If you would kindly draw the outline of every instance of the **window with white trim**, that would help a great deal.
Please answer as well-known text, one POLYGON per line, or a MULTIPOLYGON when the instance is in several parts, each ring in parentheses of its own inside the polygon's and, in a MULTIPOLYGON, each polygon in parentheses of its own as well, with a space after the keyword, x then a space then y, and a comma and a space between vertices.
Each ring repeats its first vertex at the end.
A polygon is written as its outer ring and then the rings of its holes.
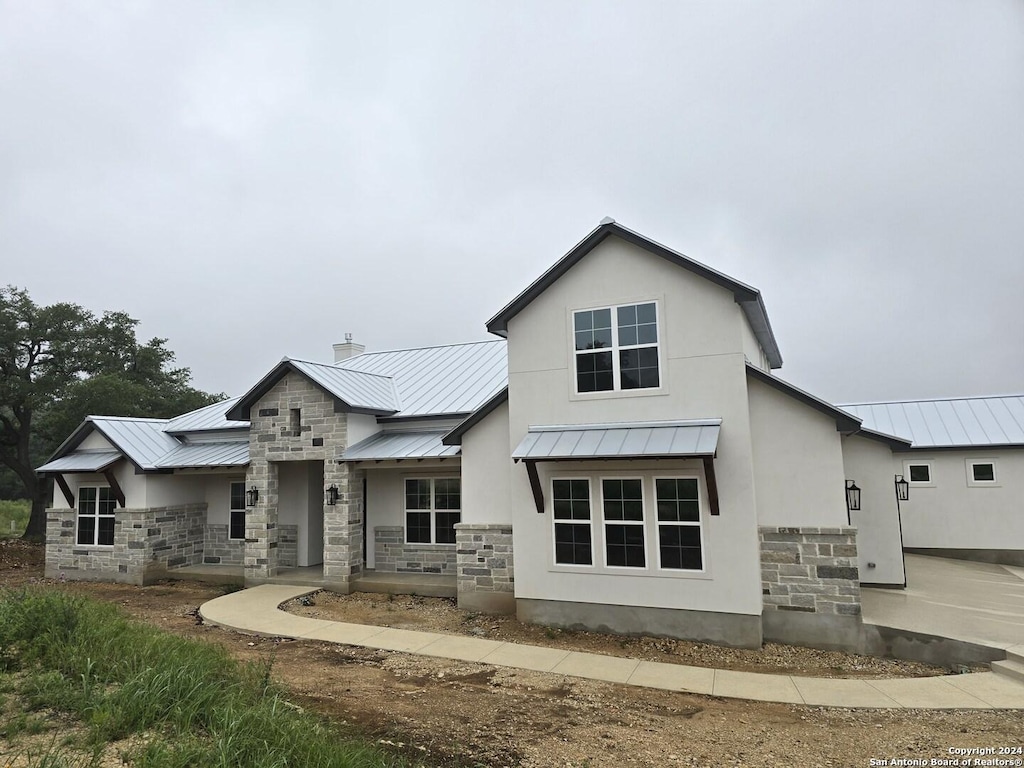
POLYGON ((593 555, 591 521, 590 486, 589 479, 554 479, 552 483, 552 496, 554 527, 554 563, 565 565, 593 565, 593 555))
POLYGON ((245 485, 243 481, 230 482, 229 521, 229 539, 236 540, 245 540, 245 522, 246 506, 245 485))
POLYGON ((406 543, 439 544, 456 544, 454 525, 461 521, 461 483, 459 478, 406 478, 405 486, 406 543))
POLYGON ((601 480, 602 496, 602 506, 604 521, 605 561, 608 566, 615 567, 646 568, 644 521, 643 483, 640 478, 620 479, 605 478, 601 480))
POLYGON ((908 463, 906 466, 907 473, 906 478, 909 483, 931 484, 931 466, 927 463, 908 463))
POLYGON ((968 485, 976 487, 991 486, 997 485, 997 480, 996 463, 994 459, 981 459, 979 460, 967 459, 967 477, 968 485))
POLYGON ((659 550, 659 564, 662 569, 687 570, 702 570, 704 566, 698 482, 696 478, 656 478, 655 485, 659 550))
POLYGON ((77 531, 76 542, 80 545, 89 545, 112 546, 114 542, 114 515, 117 503, 112 489, 106 486, 98 487, 82 486, 78 490, 77 531))
POLYGON ((659 339, 656 302, 574 311, 573 316, 574 350, 577 393, 656 388, 660 387, 659 339))

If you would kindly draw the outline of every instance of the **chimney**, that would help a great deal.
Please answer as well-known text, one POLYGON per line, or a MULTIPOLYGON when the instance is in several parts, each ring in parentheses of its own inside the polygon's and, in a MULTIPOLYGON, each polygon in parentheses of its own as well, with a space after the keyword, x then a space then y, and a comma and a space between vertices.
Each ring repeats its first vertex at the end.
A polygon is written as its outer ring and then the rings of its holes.
POLYGON ((333 345, 334 355, 334 362, 337 363, 352 357, 362 354, 365 350, 365 345, 353 343, 352 339, 353 337, 351 333, 345 333, 345 343, 338 343, 333 345))

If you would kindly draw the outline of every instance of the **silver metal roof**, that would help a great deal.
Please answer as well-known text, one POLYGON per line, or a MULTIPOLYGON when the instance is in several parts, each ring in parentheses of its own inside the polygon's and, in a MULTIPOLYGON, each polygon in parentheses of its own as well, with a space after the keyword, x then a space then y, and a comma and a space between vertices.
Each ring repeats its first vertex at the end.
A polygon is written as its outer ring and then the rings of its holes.
POLYGON ((37 472, 48 473, 99 472, 122 458, 122 454, 118 451, 75 451, 61 458, 51 461, 37 469, 37 472))
POLYGON ((160 468, 188 468, 246 466, 249 462, 249 441, 233 441, 231 442, 208 442, 180 445, 161 458, 157 463, 160 468))
POLYGON ((557 460, 561 459, 713 456, 717 449, 721 419, 691 421, 542 426, 530 426, 527 434, 513 452, 512 457, 516 460, 557 460))
POLYGON ((157 469, 159 459, 178 446, 180 442, 164 431, 167 421, 162 419, 145 419, 137 418, 88 416, 86 422, 91 424, 111 443, 142 469, 157 469))
POLYGON ((474 411, 507 385, 507 366, 506 343, 503 339, 471 343, 364 354, 336 363, 337 368, 376 374, 393 378, 401 405, 396 416, 409 417, 443 414, 464 414, 474 411))
POLYGON ((347 448, 340 457, 341 461, 416 459, 452 457, 460 455, 460 447, 444 445, 441 440, 447 430, 432 431, 400 432, 381 432, 347 448))
POLYGON ((874 431, 911 440, 914 448, 962 447, 1010 445, 1024 445, 1024 395, 1010 396, 849 404, 840 407, 863 420, 863 426, 874 431))
POLYGON ((169 420, 163 431, 170 433, 176 433, 238 429, 249 427, 249 421, 232 421, 226 419, 226 413, 241 398, 235 397, 184 414, 169 420))
POLYGON ((343 368, 330 364, 324 364, 285 358, 296 369, 330 393, 354 408, 393 413, 401 409, 399 396, 394 383, 388 374, 381 374, 377 372, 343 368))

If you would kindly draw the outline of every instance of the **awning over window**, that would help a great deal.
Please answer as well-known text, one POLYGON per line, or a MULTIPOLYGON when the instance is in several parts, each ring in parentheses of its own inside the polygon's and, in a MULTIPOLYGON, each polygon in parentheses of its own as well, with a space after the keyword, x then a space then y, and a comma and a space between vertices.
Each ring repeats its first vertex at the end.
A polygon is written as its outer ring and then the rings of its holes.
POLYGON ((43 465, 36 470, 39 473, 91 473, 100 472, 122 458, 122 454, 117 451, 76 451, 43 465))
POLYGON ((338 460, 342 462, 420 459, 439 459, 460 456, 460 446, 443 444, 442 438, 449 430, 435 431, 395 432, 380 432, 347 448, 338 460))
POLYGON ((677 458, 715 456, 722 419, 708 419, 691 421, 599 424, 530 427, 527 434, 512 454, 514 460, 550 461, 596 459, 677 458))
POLYGON ((526 466, 538 514, 544 514, 543 492, 536 467, 538 462, 624 459, 628 460, 645 459, 651 460, 697 458, 702 459, 708 491, 711 515, 719 515, 719 503, 713 459, 716 454, 722 419, 705 419, 681 421, 637 422, 580 425, 535 426, 529 428, 527 434, 513 452, 512 458, 526 466))

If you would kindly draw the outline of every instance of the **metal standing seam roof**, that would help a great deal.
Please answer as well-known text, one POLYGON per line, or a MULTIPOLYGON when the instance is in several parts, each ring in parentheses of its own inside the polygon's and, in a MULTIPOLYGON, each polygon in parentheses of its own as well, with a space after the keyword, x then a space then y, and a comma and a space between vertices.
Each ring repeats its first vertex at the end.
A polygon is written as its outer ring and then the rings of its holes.
POLYGON ((338 459, 342 461, 387 460, 437 458, 444 458, 458 456, 461 450, 459 446, 444 445, 441 440, 448 430, 401 432, 381 432, 347 448, 338 459))
POLYGON ((505 340, 490 340, 470 343, 402 350, 365 353, 330 366, 339 369, 387 376, 393 379, 401 405, 396 417, 411 417, 450 414, 472 413, 507 385, 507 353, 505 340))
POLYGON ((47 463, 35 470, 42 473, 81 472, 99 472, 124 457, 119 451, 76 451, 47 463))
POLYGON ((910 440, 915 448, 974 447, 1024 445, 1024 395, 849 404, 840 407, 862 419, 864 428, 910 440))
POLYGON ((562 459, 714 456, 720 433, 721 419, 708 419, 671 422, 662 422, 543 426, 532 426, 512 454, 514 460, 558 460, 562 459))
POLYGON ((351 370, 328 364, 285 358, 293 367, 330 393, 354 408, 392 413, 401 410, 400 400, 394 383, 390 376, 356 370, 351 370))
POLYGON ((249 463, 249 441, 233 441, 231 442, 209 442, 180 445, 161 458, 157 463, 159 467, 164 469, 179 468, 221 467, 244 466, 249 463))
POLYGON ((169 433, 176 433, 239 429, 248 428, 251 424, 247 421, 228 420, 225 415, 237 402, 241 398, 235 397, 209 405, 170 419, 163 430, 169 433))
POLYGON ((107 417, 91 416, 86 419, 110 442, 141 469, 156 469, 158 460, 181 443, 163 430, 168 422, 162 419, 142 419, 122 417, 107 417))

